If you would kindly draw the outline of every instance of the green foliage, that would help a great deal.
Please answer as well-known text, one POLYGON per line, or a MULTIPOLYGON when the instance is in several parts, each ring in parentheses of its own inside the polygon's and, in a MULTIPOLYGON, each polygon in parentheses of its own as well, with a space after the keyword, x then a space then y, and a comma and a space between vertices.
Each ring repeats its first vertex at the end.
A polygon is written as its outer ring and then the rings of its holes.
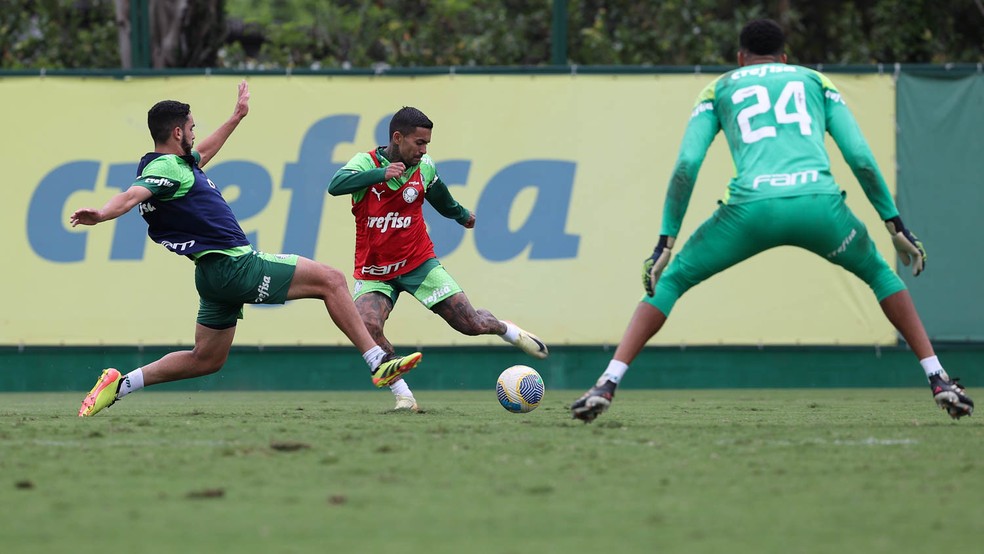
POLYGON ((6 3, 0 13, 0 68, 103 68, 120 67, 117 30, 112 0, 17 0, 6 3))
MULTIPOLYGON (((550 63, 552 0, 215 0, 208 4, 225 8, 222 15, 195 12, 185 18, 195 24, 183 30, 183 51, 168 62, 181 67, 215 66, 237 68, 303 68, 543 65, 550 63)), ((745 21, 758 17, 773 17, 788 30, 790 60, 797 64, 829 64, 984 62, 984 10, 979 2, 962 0, 842 0, 797 4, 786 0, 667 0, 656 3, 633 0, 568 0, 568 62, 577 64, 682 65, 734 64, 738 32, 745 21)), ((0 14, 0 68, 108 68, 120 66, 113 0, 8 0, 0 14)), ((192 9, 204 10, 202 2, 191 2, 192 9)))
POLYGON ((373 66, 521 65, 542 63, 549 55, 550 4, 548 0, 539 0, 532 10, 529 2, 518 0, 438 0, 410 3, 398 0, 358 1, 297 0, 292 2, 264 2, 257 0, 228 0, 229 18, 241 17, 247 27, 260 30, 263 43, 259 51, 251 54, 244 47, 226 49, 224 60, 228 66, 368 67, 373 66))
MULTIPOLYGON (((568 60, 576 64, 647 65, 709 65, 734 63, 738 34, 744 22, 757 17, 773 17, 787 29, 791 62, 810 64, 926 63, 984 61, 984 16, 973 3, 956 0, 917 0, 900 4, 895 0, 841 1, 803 4, 778 1, 667 0, 662 2, 639 2, 635 0, 569 0, 568 5, 568 60)), ((331 67, 483 65, 541 65, 549 63, 552 1, 426 0, 414 4, 396 0, 292 1, 227 0, 229 18, 241 17, 263 31, 263 48, 252 58, 240 51, 225 58, 229 66, 288 65, 331 67)))

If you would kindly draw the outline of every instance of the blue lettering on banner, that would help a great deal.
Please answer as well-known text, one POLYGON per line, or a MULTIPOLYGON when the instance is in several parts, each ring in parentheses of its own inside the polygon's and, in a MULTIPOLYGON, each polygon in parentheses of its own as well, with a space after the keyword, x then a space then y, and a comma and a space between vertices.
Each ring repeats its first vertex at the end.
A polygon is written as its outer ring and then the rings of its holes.
POLYGON ((350 143, 354 141, 359 119, 358 115, 337 115, 324 118, 313 124, 303 138, 297 163, 286 164, 281 187, 292 192, 282 251, 294 253, 313 259, 316 249, 327 186, 331 178, 344 163, 333 163, 335 147, 341 143, 350 143))
POLYGON ((244 222, 261 213, 271 201, 273 196, 273 186, 271 177, 265 168, 253 162, 245 161, 229 161, 215 164, 215 167, 208 167, 209 178, 215 183, 221 183, 217 186, 227 200, 231 208, 243 227, 249 241, 256 248, 260 248, 260 237, 258 231, 246 228, 244 222), (234 186, 239 188, 238 195, 229 202, 227 190, 234 186))
MULTIPOLYGON (((480 215, 480 222, 472 231, 478 252, 484 259, 499 262, 516 258, 529 248, 529 259, 542 260, 568 259, 577 257, 580 236, 565 232, 573 191, 576 163, 571 160, 520 160, 500 170, 482 189, 473 210, 480 215), (509 229, 510 212, 518 195, 528 188, 536 189, 536 198, 528 216, 518 229, 509 229)), ((291 252, 313 259, 317 247, 328 182, 343 163, 333 162, 335 151, 340 145, 350 145, 355 139, 360 117, 354 114, 327 116, 312 125, 302 139, 297 161, 285 164, 280 188, 291 193, 281 249, 266 247, 270 251, 291 252)), ((70 230, 66 214, 76 207, 66 205, 75 192, 95 190, 102 163, 96 160, 76 160, 54 167, 37 185, 30 200, 27 217, 27 238, 32 249, 42 259, 61 263, 81 262, 85 259, 88 230, 70 230)), ((250 219, 262 213, 273 201, 274 189, 272 177, 264 167, 252 161, 232 160, 208 165, 208 175, 223 190, 236 186, 239 195, 232 195, 230 206, 243 225, 250 242, 259 250, 262 237, 260 230, 247 228, 250 219)), ((146 225, 135 209, 115 220, 109 259, 115 261, 142 260, 148 243, 146 225)), ((462 243, 466 229, 456 222, 442 217, 426 202, 424 212, 437 256, 442 257, 453 253, 462 243)), ((468 183, 472 161, 459 159, 438 161, 439 176, 450 187, 476 186, 468 183)), ((107 188, 125 190, 136 180, 135 163, 108 164, 105 182, 107 188)), ((387 143, 388 114, 374 127, 378 144, 387 143)))
POLYGON ((78 262, 84 259, 85 253, 86 235, 82 233, 74 233, 68 230, 68 221, 63 219, 63 210, 69 196, 78 191, 95 189, 95 182, 101 164, 97 161, 83 161, 70 162, 56 168, 47 174, 38 185, 33 194, 28 207, 27 222, 27 231, 28 241, 34 251, 40 257, 53 262, 78 262))
POLYGON ((559 259, 576 257, 580 236, 564 233, 572 195, 575 163, 557 160, 530 160, 515 163, 503 169, 491 179, 481 195, 476 211, 483 216, 483 232, 476 234, 475 239, 480 255, 492 261, 503 261, 516 257, 530 245, 530 259, 559 259), (536 201, 526 221, 517 231, 510 231, 508 226, 511 207, 517 195, 526 187, 535 187, 537 191, 536 201))

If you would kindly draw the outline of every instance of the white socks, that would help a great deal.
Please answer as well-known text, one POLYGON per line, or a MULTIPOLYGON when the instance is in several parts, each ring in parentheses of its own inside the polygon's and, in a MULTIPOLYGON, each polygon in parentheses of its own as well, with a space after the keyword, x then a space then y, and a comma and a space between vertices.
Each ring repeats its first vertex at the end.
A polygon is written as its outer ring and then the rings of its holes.
POLYGON ((920 363, 925 372, 927 379, 935 375, 941 374, 946 375, 936 355, 920 360, 920 363))
POLYGON ((379 346, 377 345, 372 348, 364 353, 363 352, 363 357, 366 362, 373 371, 379 366, 386 354, 384 350, 379 346))
MULTIPOLYGON (((371 370, 375 370, 386 356, 385 351, 378 345, 363 353, 363 357, 371 370)), ((388 386, 395 396, 414 396, 408 386, 402 378, 388 386)))
POLYGON ((506 332, 500 336, 503 340, 511 344, 516 344, 519 338, 520 332, 519 328, 510 322, 500 320, 506 327, 506 332))
POLYGON ((605 371, 595 384, 599 386, 609 380, 617 384, 618 384, 628 369, 628 365, 622 362, 613 359, 610 361, 608 366, 605 371))
POLYGON ((120 399, 128 394, 144 388, 144 378, 142 368, 138 368, 123 376, 116 395, 116 399, 120 399))
POLYGON ((389 387, 395 396, 408 396, 413 397, 413 395, 407 384, 406 384, 404 379, 400 378, 389 387))

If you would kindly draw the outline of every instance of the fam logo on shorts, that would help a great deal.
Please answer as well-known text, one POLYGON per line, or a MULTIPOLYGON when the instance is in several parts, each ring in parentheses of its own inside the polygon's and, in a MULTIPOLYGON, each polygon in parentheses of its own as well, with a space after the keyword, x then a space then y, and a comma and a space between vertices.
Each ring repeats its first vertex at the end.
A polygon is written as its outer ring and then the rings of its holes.
POLYGON ((361 280, 356 280, 354 284, 354 294, 358 294, 361 290, 363 288, 364 282, 361 280))
POLYGON ((409 186, 404 189, 402 195, 404 200, 408 203, 412 203, 417 199, 419 195, 419 191, 415 188, 409 186))

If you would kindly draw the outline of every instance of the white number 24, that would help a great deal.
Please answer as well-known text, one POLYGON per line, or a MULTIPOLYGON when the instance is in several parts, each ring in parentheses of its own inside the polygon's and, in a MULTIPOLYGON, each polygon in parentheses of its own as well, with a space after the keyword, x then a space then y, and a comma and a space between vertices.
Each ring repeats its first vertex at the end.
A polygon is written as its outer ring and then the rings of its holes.
MULTIPOLYGON (((772 106, 766 87, 759 85, 753 85, 737 90, 731 97, 733 103, 737 105, 750 98, 755 98, 756 102, 738 113, 737 119, 743 142, 750 144, 769 137, 775 137, 777 133, 774 126, 768 125, 753 129, 751 123, 751 119, 770 110, 772 106)), ((800 133, 804 135, 812 135, 811 119, 807 111, 805 95, 804 83, 800 81, 790 81, 783 89, 774 105, 775 121, 780 124, 798 124, 800 133), (788 108, 792 99, 792 111, 788 108)))

